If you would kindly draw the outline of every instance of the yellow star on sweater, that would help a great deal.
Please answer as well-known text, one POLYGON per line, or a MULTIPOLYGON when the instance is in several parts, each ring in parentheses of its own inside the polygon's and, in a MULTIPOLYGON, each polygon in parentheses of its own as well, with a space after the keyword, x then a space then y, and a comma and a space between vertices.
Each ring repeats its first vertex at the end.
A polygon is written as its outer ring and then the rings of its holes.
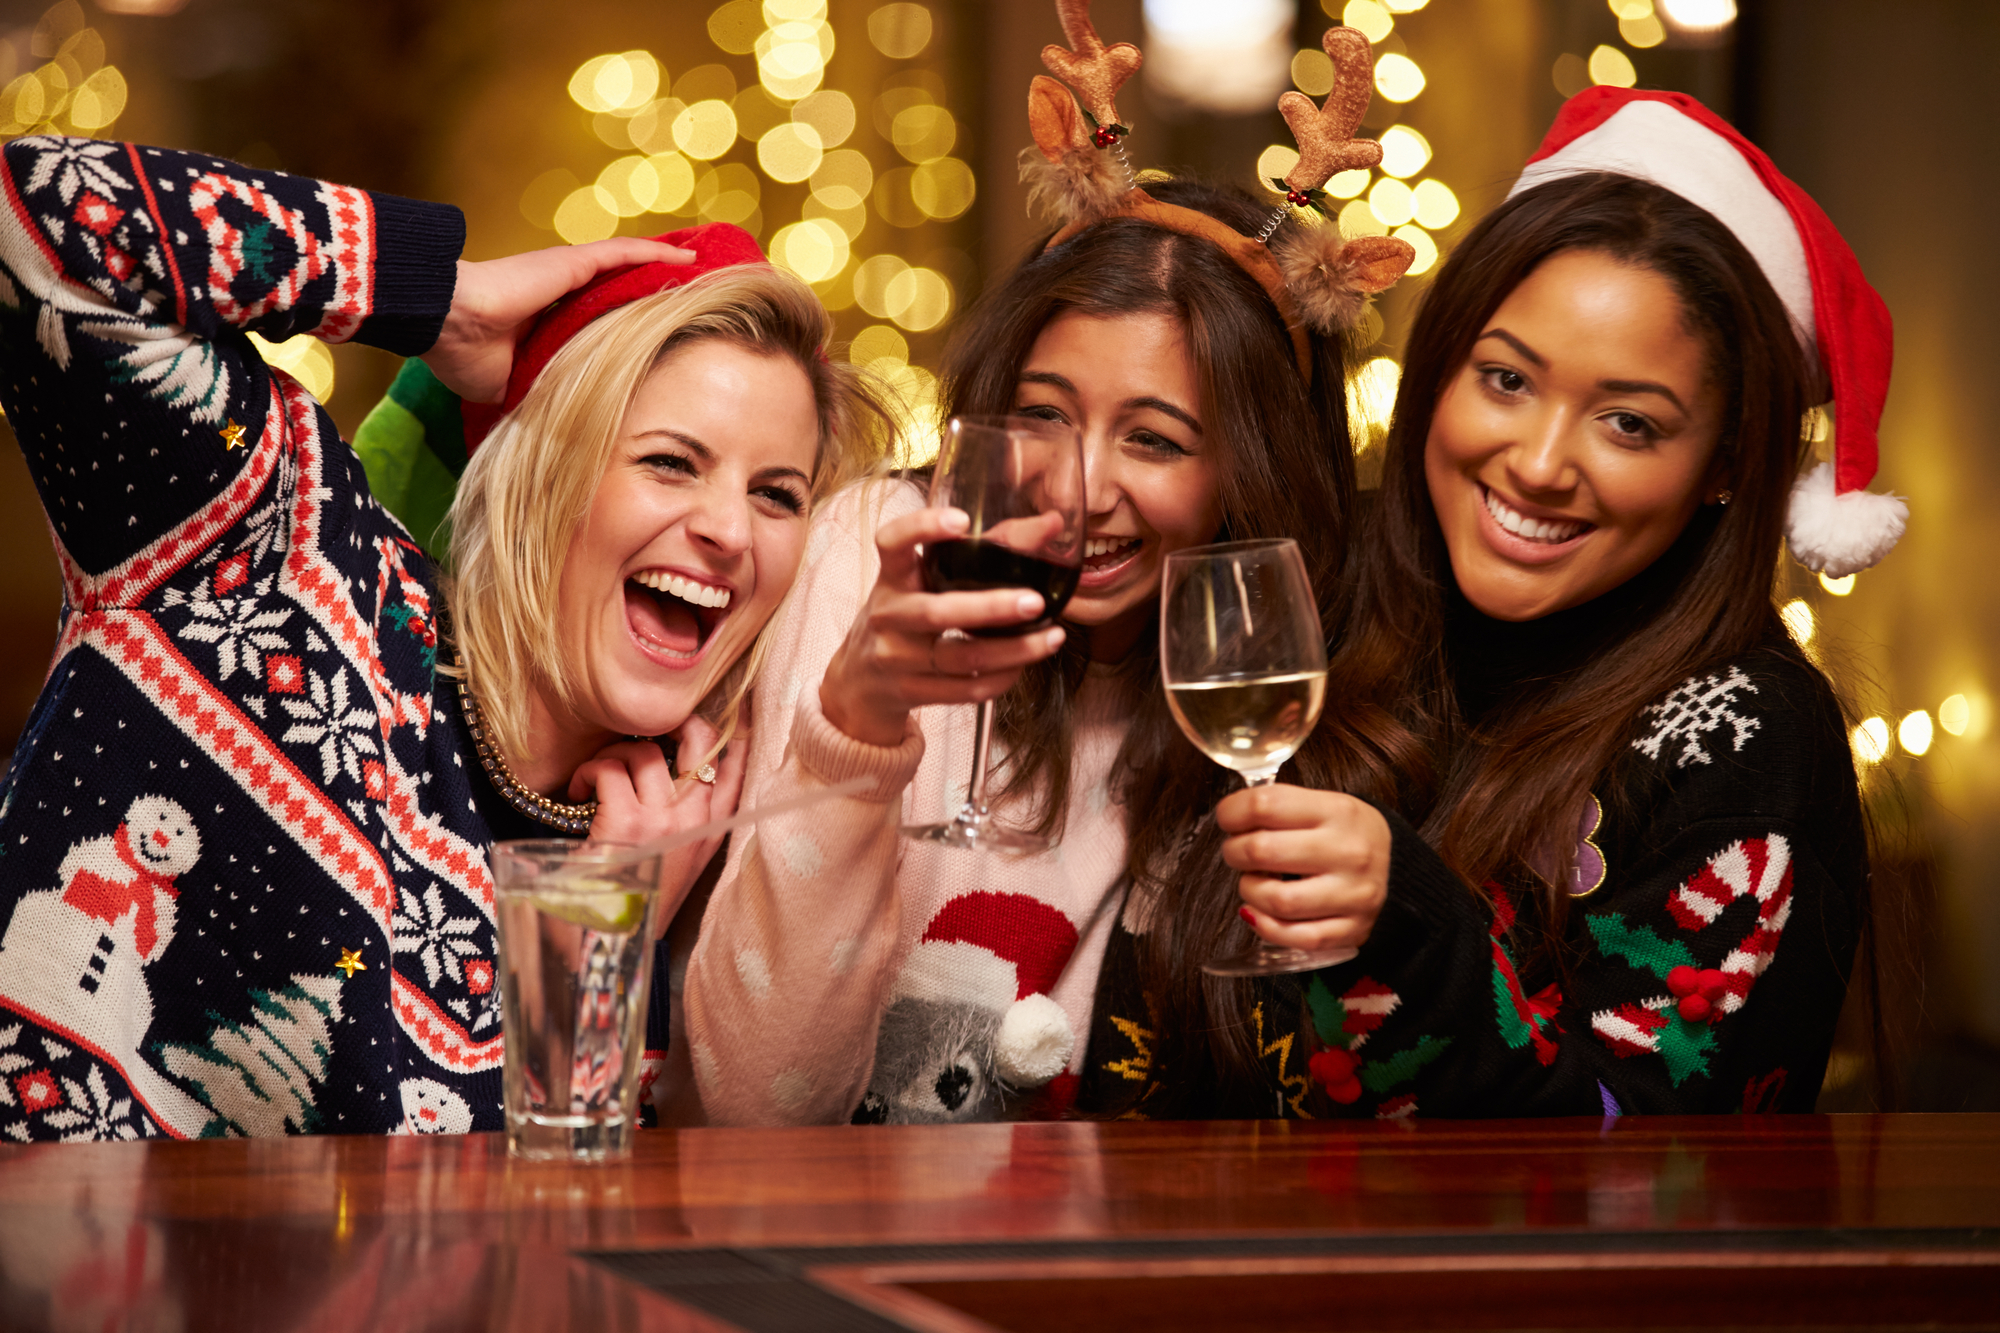
POLYGON ((348 979, 352 978, 354 972, 358 970, 368 970, 360 955, 360 951, 343 947, 341 951, 341 956, 334 966, 338 969, 344 971, 348 979))
POLYGON ((245 427, 231 419, 225 428, 219 432, 225 443, 225 451, 230 451, 244 446, 245 427))

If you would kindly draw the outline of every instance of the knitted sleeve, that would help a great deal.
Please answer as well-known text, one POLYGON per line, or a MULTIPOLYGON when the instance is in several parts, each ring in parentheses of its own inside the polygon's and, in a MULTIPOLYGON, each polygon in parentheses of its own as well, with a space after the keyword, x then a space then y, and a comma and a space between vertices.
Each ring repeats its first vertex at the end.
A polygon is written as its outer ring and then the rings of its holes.
POLYGON ((1315 1114, 1497 1116, 1812 1110, 1859 936, 1867 869, 1856 782, 1837 708, 1824 682, 1809 667, 1773 652, 1684 683, 1648 713, 1621 780, 1632 815, 1622 831, 1593 805, 1581 825, 1577 889, 1565 934, 1573 963, 1566 976, 1530 995, 1517 974, 1514 900, 1495 891, 1493 907, 1456 877, 1413 829, 1393 814, 1389 904, 1358 959, 1305 980, 1303 1035, 1315 1114))
POLYGON ((245 335, 251 330, 274 342, 302 333, 333 341, 355 339, 408 354, 428 349, 449 309, 464 224, 457 210, 232 164, 203 155, 135 145, 38 136, 9 141, 0 170, 0 393, 64 552, 88 575, 112 569, 216 501, 250 471, 261 441, 290 431, 289 413, 318 411, 289 378, 266 368, 245 335))
MULTIPOLYGON (((701 1112, 710 1123, 736 1125, 844 1123, 862 1098, 872 1071, 876 1034, 901 946, 901 897, 897 884, 904 791, 917 770, 925 744, 914 722, 900 745, 880 748, 845 737, 820 712, 817 688, 877 574, 873 528, 921 503, 912 487, 864 485, 837 499, 815 520, 805 567, 775 623, 754 696, 752 750, 742 801, 752 807, 857 777, 873 778, 873 790, 767 821, 736 843, 704 916, 686 976, 682 1002, 701 1112)), ((685 1092, 668 1094, 684 1109, 685 1092)))

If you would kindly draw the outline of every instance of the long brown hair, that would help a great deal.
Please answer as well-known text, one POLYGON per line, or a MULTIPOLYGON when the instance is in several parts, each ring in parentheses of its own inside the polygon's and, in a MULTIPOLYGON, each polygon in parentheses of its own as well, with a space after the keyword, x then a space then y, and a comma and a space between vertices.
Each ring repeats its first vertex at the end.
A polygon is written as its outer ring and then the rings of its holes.
MULTIPOLYGON (((1297 539, 1329 632, 1344 616, 1346 557, 1356 484, 1344 395, 1347 349, 1338 338, 1311 335, 1312 383, 1300 376, 1289 333, 1264 290, 1213 244, 1136 221, 1119 218, 1085 230, 1053 250, 1038 251, 983 296, 960 325, 945 359, 943 399, 951 413, 1005 413, 1015 406, 1019 374, 1040 331, 1062 313, 1108 316, 1163 312, 1179 320, 1200 389, 1205 438, 1220 444, 1221 540, 1285 536, 1297 539)), ((1236 783, 1186 742, 1169 714, 1159 679, 1157 634, 1144 634, 1118 670, 1132 720, 1114 770, 1118 797, 1128 813, 1128 862, 1137 892, 1150 896, 1146 970, 1148 990, 1194 1026, 1220 1029, 1222 1067, 1244 1074, 1254 1066, 1245 987, 1220 984, 1204 995, 1198 963, 1221 947, 1237 924, 1235 876, 1222 865, 1212 809, 1236 783)), ((1008 753, 998 791, 1031 804, 1024 813, 1042 833, 1059 832, 1068 798, 1076 697, 1089 661, 1087 634, 1075 627, 1058 656, 1029 669, 996 707, 996 728, 1008 753)), ((1255 234, 1270 211, 1243 192, 1191 181, 1148 182, 1155 199, 1210 214, 1244 234, 1255 234)), ((1326 786, 1333 777, 1326 744, 1314 740, 1293 760, 1297 780, 1326 786)))
POLYGON ((1383 488, 1357 556, 1354 613, 1330 667, 1328 729, 1340 736, 1341 787, 1399 809, 1472 887, 1495 881, 1535 890, 1542 930, 1531 951, 1546 958, 1562 932, 1577 812, 1626 751, 1641 710, 1688 676, 1768 641, 1796 654, 1778 627, 1772 596, 1789 489, 1803 456, 1802 417, 1813 398, 1811 372, 1782 304, 1743 245, 1712 215, 1658 186, 1618 175, 1575 176, 1524 192, 1484 218, 1443 266, 1415 321, 1386 452, 1383 488), (1485 715, 1469 721, 1454 690, 1445 625, 1455 582, 1425 476, 1425 449, 1438 399, 1503 300, 1546 259, 1565 251, 1594 251, 1662 275, 1677 289, 1686 326, 1707 345, 1710 374, 1727 395, 1716 475, 1734 500, 1700 509, 1673 550, 1632 583, 1636 603, 1612 635, 1573 669, 1519 687, 1485 715))

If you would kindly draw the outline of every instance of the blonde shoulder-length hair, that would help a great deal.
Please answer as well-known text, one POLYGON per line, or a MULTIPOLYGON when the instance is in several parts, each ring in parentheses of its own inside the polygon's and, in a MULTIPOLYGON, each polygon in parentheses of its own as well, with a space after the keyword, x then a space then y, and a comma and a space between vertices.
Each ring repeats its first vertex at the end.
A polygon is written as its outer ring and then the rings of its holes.
MULTIPOLYGON (((472 457, 459 483, 448 517, 450 546, 444 586, 458 666, 478 702, 487 728, 505 756, 525 760, 531 690, 543 684, 566 705, 576 698, 576 646, 562 642, 558 627, 558 591, 567 554, 609 464, 631 403, 648 374, 672 351, 699 340, 718 339, 756 352, 789 358, 805 372, 814 394, 820 434, 810 493, 815 504, 849 483, 882 470, 894 428, 871 376, 827 355, 834 323, 802 280, 768 264, 728 266, 607 313, 578 332, 553 356, 519 406, 502 419, 472 457)), ((769 621, 699 707, 729 737, 764 651, 769 621)))

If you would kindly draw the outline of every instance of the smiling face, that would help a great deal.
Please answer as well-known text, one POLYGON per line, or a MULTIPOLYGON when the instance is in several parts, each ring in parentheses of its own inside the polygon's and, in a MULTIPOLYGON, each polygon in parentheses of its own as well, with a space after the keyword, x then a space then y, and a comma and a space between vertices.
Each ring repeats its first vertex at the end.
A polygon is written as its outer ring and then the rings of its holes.
POLYGON ((1221 522, 1218 441, 1204 438, 1198 381, 1178 319, 1162 312, 1103 317, 1069 313, 1052 320, 1035 340, 1019 376, 1014 409, 1021 414, 1063 420, 1076 426, 1083 436, 1087 488, 1086 557, 1079 587, 1064 613, 1065 622, 1092 627, 1092 654, 1101 660, 1120 659, 1144 633, 1157 605, 1165 554, 1213 540, 1221 522))
POLYGON ((1528 621, 1582 604, 1623 584, 1662 556, 1716 486, 1715 457, 1725 399, 1710 375, 1708 349, 1687 324, 1682 303, 1667 278, 1595 251, 1567 251, 1542 262, 1502 303, 1439 398, 1426 445, 1425 474, 1459 588, 1476 609, 1499 620, 1528 621))
POLYGON ((575 721, 600 732, 654 737, 679 727, 746 649, 793 583, 803 552, 819 426, 812 389, 803 369, 790 359, 707 338, 675 349, 641 382, 586 518, 571 540, 559 587, 559 630, 576 672, 575 721))

